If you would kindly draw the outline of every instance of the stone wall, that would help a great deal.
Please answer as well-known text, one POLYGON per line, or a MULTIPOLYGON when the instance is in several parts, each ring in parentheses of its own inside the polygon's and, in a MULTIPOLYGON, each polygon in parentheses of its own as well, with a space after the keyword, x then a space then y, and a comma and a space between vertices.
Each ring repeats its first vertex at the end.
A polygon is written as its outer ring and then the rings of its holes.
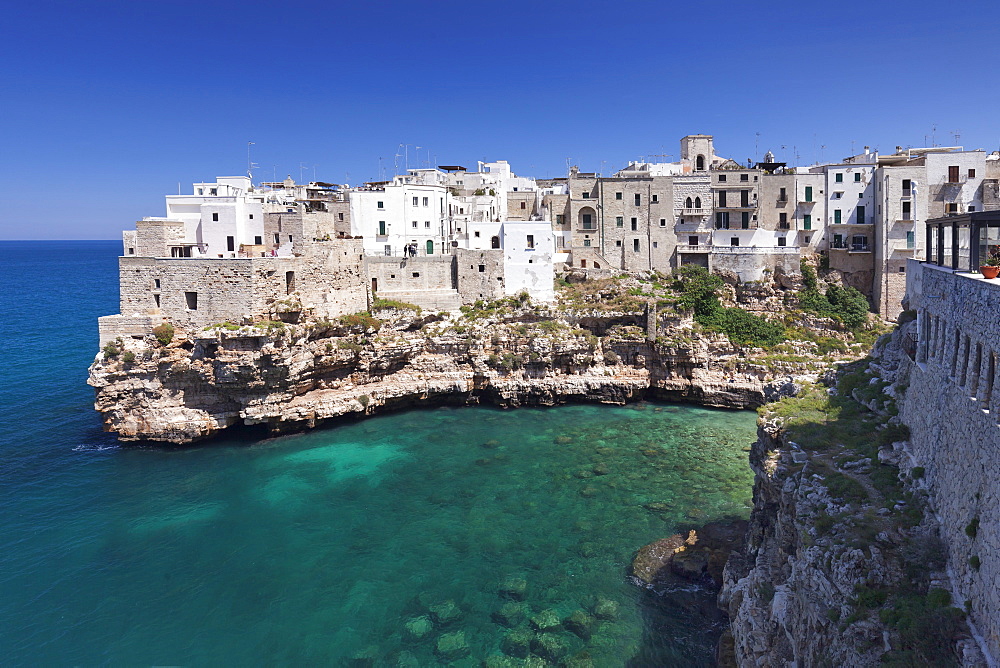
POLYGON ((800 256, 798 249, 790 247, 783 251, 776 249, 770 252, 760 252, 760 249, 740 248, 739 252, 730 252, 720 251, 716 248, 710 255, 711 269, 715 273, 733 274, 737 275, 741 281, 760 281, 766 277, 766 272, 778 272, 787 275, 800 275, 800 256))
POLYGON ((480 299, 494 300, 504 296, 504 278, 503 250, 474 250, 456 249, 457 280, 458 288, 463 303, 470 304, 480 299))
POLYGON ((143 257, 167 257, 171 256, 170 246, 182 244, 185 239, 184 223, 180 221, 156 220, 141 220, 136 222, 136 238, 135 255, 143 257))
POLYGON ((994 657, 1000 656, 1000 464, 1000 382, 1000 321, 1000 284, 956 274, 932 265, 910 263, 911 267, 919 266, 921 275, 914 278, 910 296, 911 306, 918 308, 918 322, 910 327, 917 331, 920 340, 915 363, 911 364, 901 408, 901 417, 911 429, 912 456, 925 472, 942 525, 959 598, 969 602, 972 621, 977 625, 994 657))

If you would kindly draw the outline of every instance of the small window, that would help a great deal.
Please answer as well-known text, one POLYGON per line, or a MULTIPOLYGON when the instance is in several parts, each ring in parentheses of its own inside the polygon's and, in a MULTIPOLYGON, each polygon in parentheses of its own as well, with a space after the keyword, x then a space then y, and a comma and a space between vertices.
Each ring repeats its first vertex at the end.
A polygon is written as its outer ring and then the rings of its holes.
POLYGON ((197 190, 197 194, 199 195, 203 195, 204 193, 204 189, 202 188, 198 188, 197 190))
POLYGON ((835 176, 835 182, 838 183, 842 183, 843 181, 843 173, 836 173, 835 176))
POLYGON ((616 192, 615 195, 615 199, 618 200, 622 200, 623 198, 623 193, 621 192, 616 192))
POLYGON ((622 241, 617 239, 615 243, 616 247, 621 247, 622 245, 622 241))
POLYGON ((633 242, 633 248, 634 252, 639 252, 640 250, 640 243, 639 239, 634 239, 633 242))
POLYGON ((188 310, 197 310, 198 304, 198 292, 185 292, 185 297, 186 305, 188 310))
POLYGON ((740 241, 738 237, 731 237, 731 246, 738 246, 740 245, 740 241))
POLYGON ((275 233, 273 236, 274 242, 275 244, 279 244, 280 242, 280 238, 279 234, 275 233))
POLYGON ((722 174, 720 174, 718 178, 718 181, 721 182, 726 182, 727 180, 726 175, 722 174))
POLYGON ((431 222, 429 221, 425 221, 425 228, 429 229, 431 226, 431 222))
POLYGON ((418 221, 412 221, 412 228, 417 228, 418 226, 418 221))
POLYGON ((219 215, 217 212, 212 214, 212 218, 213 222, 217 222, 219 219, 219 215))
POLYGON ((210 195, 214 196, 217 195, 218 191, 218 189, 216 188, 211 188, 210 191, 210 195))
POLYGON ((785 247, 786 245, 786 237, 778 237, 777 239, 777 243, 778 247, 785 247))
POLYGON ((234 251, 235 249, 235 238, 232 236, 227 236, 227 250, 230 251, 234 251))
POLYGON ((463 207, 459 209, 459 213, 462 215, 464 215, 464 207, 463 207))
POLYGON ((412 206, 418 206, 419 198, 414 196, 413 198, 412 196, 412 206))
POLYGON ((806 236, 805 239, 805 243, 808 244, 811 242, 811 236, 806 236))
POLYGON ((900 267, 899 265, 898 272, 901 273, 905 273, 905 265, 901 265, 900 267))
POLYGON ((616 222, 616 227, 621 228, 623 228, 623 217, 621 216, 617 216, 615 220, 616 222))
POLYGON ((632 231, 637 231, 637 218, 633 216, 630 220, 631 228, 632 231))
POLYGON ((523 209, 521 210, 526 209, 526 204, 523 200, 521 203, 520 201, 520 208, 523 209))
MULTIPOLYGON (((586 247, 590 247, 591 245, 591 240, 589 239, 585 239, 583 244, 585 248, 586 247)), ((586 265, 582 265, 580 266, 584 266, 586 265)))
POLYGON ((292 235, 288 235, 288 242, 292 242, 293 241, 293 237, 292 235))
POLYGON ((378 201, 377 204, 377 208, 379 209, 383 209, 384 207, 384 202, 382 201, 378 201))
POLYGON ((863 192, 859 192, 858 195, 859 199, 863 198, 864 197, 864 193, 863 192))
POLYGON ((658 242, 653 241, 655 242, 652 243, 653 249, 658 248, 658 242))
POLYGON ((666 220, 665 218, 661 218, 659 223, 660 225, 660 227, 666 227, 666 220))
POLYGON ((478 271, 481 273, 485 273, 485 269, 486 269, 485 265, 481 264, 479 265, 478 266, 478 271))
POLYGON ((557 224, 562 225, 564 224, 565 216, 563 215, 558 215, 557 214, 556 219, 557 224))
POLYGON ((975 178, 976 174, 976 170, 974 169, 968 169, 968 178, 975 178))
POLYGON ((584 199, 588 199, 590 198, 590 194, 589 192, 586 192, 582 193, 582 198, 584 199))
POLYGON ((396 275, 394 274, 390 274, 390 278, 393 279, 397 278, 396 277, 396 275))
POLYGON ((249 214, 249 218, 250 220, 254 219, 254 215, 253 214, 249 214))
POLYGON ((786 188, 783 187, 779 189, 779 194, 778 201, 781 202, 786 202, 787 200, 787 195, 786 188))
POLYGON ((527 235, 526 240, 526 244, 528 249, 533 249, 535 248, 534 237, 533 235, 527 235))
POLYGON ((479 232, 478 230, 474 232, 474 238, 480 238, 480 230, 479 232))
POLYGON ((749 174, 741 174, 740 177, 740 181, 749 181, 749 174))
POLYGON ((339 212, 338 215, 338 220, 343 221, 344 219, 344 214, 343 212, 339 212))
POLYGON ((384 237, 387 233, 386 221, 378 221, 378 234, 384 237))
POLYGON ((413 272, 412 275, 413 278, 419 278, 420 274, 419 272, 413 272))
POLYGON ((688 241, 688 245, 693 246, 698 246, 699 244, 699 237, 695 235, 696 236, 689 236, 688 241))
POLYGON ((861 172, 856 172, 854 175, 854 181, 857 182, 861 182, 862 180, 862 176, 861 172))
POLYGON ((260 236, 255 236, 254 238, 255 242, 254 240, 255 245, 262 245, 262 237, 260 236))
POLYGON ((974 212, 976 211, 976 207, 975 205, 972 205, 968 206, 968 211, 970 212, 974 212))
POLYGON ((133 255, 135 254, 135 250, 134 247, 129 247, 128 249, 128 253, 129 255, 133 255))
POLYGON ((787 213, 781 212, 783 213, 779 213, 779 227, 783 229, 788 229, 789 226, 787 218, 787 213))
POLYGON ((153 279, 153 288, 156 289, 160 289, 160 279, 153 279))
POLYGON ((639 194, 635 194, 634 197, 634 204, 638 207, 641 203, 641 195, 639 194))
POLYGON ((429 206, 429 198, 427 197, 423 197, 422 200, 422 205, 425 207, 429 206))
POLYGON ((652 203, 658 203, 658 195, 656 194, 654 194, 651 196, 652 200, 651 198, 652 203))
POLYGON ((161 303, 160 301, 161 299, 161 295, 159 294, 153 294, 155 305, 158 309, 159 308, 161 303))

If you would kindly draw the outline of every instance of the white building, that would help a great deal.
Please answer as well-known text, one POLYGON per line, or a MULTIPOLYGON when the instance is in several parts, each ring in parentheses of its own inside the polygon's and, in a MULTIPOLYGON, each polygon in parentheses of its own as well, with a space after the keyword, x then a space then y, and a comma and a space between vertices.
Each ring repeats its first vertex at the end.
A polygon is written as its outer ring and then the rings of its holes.
POLYGON ((526 290, 534 300, 550 303, 554 301, 554 278, 555 244, 551 223, 547 221, 504 221, 500 230, 504 261, 504 287, 506 295, 514 295, 526 290))

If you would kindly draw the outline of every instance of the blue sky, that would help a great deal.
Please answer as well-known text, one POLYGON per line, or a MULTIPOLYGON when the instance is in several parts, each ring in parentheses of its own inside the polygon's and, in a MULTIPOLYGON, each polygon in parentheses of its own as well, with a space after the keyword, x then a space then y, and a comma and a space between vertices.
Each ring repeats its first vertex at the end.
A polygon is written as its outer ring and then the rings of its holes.
POLYGON ((565 175, 567 160, 587 171, 611 171, 640 156, 677 153, 678 139, 689 132, 714 134, 718 153, 742 160, 771 149, 782 159, 803 164, 840 158, 867 144, 886 153, 896 145, 951 144, 957 129, 966 148, 1000 149, 1000 126, 995 121, 1000 88, 992 78, 1000 47, 995 35, 1000 6, 990 3, 816 3, 775 1, 759 3, 587 2, 325 2, 321 3, 195 2, 41 2, 8 5, 0 33, 0 172, 0 239, 112 239, 143 215, 163 215, 163 194, 189 192, 191 182, 246 172, 247 142, 252 141, 257 180, 290 175, 351 184, 379 178, 379 158, 390 177, 399 144, 410 144, 410 166, 431 162, 472 166, 480 159, 508 159, 517 174, 540 177, 565 175))

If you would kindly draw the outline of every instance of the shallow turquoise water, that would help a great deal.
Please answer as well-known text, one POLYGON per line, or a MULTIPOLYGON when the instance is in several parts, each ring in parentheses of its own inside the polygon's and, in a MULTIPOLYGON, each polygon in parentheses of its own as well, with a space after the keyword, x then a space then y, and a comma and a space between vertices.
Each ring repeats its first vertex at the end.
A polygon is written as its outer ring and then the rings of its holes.
POLYGON ((493 617, 505 602, 497 583, 512 576, 527 582, 523 608, 528 617, 550 608, 561 618, 604 599, 618 604, 617 615, 596 625, 588 642, 565 630, 555 632, 569 655, 587 650, 597 666, 710 665, 719 622, 710 593, 684 584, 662 600, 632 585, 625 573, 635 549, 682 526, 747 513, 752 481, 743 449, 754 437, 754 414, 645 403, 625 408, 582 405, 545 409, 440 408, 387 415, 296 436, 256 442, 244 435, 189 448, 121 449, 100 428, 82 377, 96 347, 93 317, 114 311, 114 284, 105 284, 117 247, 95 244, 76 248, 75 283, 40 310, 28 283, 64 281, 65 276, 45 273, 43 261, 12 272, 0 268, 4 336, 17 336, 13 322, 30 315, 36 325, 13 355, 8 345, 0 391, 4 412, 0 475, 0 654, 5 665, 339 665, 362 653, 377 657, 376 665, 439 665, 435 644, 443 634, 462 630, 475 660, 498 654, 507 628, 493 617), (416 638, 404 625, 449 600, 459 609, 455 619, 416 638))

